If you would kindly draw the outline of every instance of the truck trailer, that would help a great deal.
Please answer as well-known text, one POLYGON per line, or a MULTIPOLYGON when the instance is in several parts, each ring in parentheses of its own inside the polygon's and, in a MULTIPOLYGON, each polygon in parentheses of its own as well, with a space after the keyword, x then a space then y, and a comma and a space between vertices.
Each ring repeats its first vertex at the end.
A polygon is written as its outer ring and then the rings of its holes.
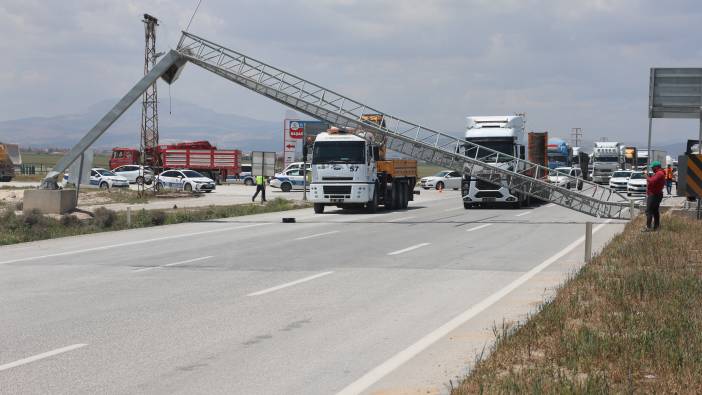
MULTIPOLYGON (((383 141, 376 141, 372 133, 345 130, 331 127, 327 132, 318 133, 313 146, 312 163, 312 177, 310 185, 310 198, 313 203, 315 213, 322 214, 326 206, 335 206, 342 209, 353 208, 364 208, 370 213, 376 212, 381 205, 390 210, 407 208, 408 202, 413 200, 414 190, 417 180, 417 164, 415 160, 385 159, 385 146, 383 141)), ((364 116, 370 121, 378 123, 377 119, 372 119, 375 114, 364 116)))
POLYGON ((570 167, 572 164, 572 150, 569 144, 564 140, 560 138, 549 138, 548 143, 548 166, 550 169, 554 169, 558 167, 570 167))

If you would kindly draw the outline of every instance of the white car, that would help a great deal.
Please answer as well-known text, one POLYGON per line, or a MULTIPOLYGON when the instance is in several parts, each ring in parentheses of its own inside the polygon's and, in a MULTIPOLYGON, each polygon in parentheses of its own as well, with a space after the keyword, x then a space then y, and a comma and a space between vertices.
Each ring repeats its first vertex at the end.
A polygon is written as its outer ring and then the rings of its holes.
POLYGON ((643 172, 632 172, 627 184, 627 196, 638 195, 645 195, 647 190, 647 181, 645 176, 643 172))
MULTIPOLYGON (((295 170, 302 169, 303 163, 304 162, 293 162, 288 165, 280 174, 284 174, 288 171, 291 170, 295 170)), ((312 171, 311 170, 311 163, 307 163, 306 166, 308 172, 312 171)))
POLYGON ((569 189, 575 187, 579 190, 583 189, 582 173, 581 169, 577 168, 567 167, 558 167, 551 170, 548 177, 548 182, 569 189), (575 180, 572 178, 578 178, 577 185, 575 180))
POLYGON ((632 172, 631 170, 618 170, 613 173, 610 179, 609 183, 609 187, 617 191, 626 191, 628 182, 632 172))
POLYGON ((462 177, 460 173, 455 171, 448 170, 444 170, 439 172, 432 176, 420 178, 420 186, 424 189, 429 189, 434 188, 438 190, 441 189, 452 189, 456 190, 461 187, 462 177))
POLYGON ((215 181, 195 171, 187 169, 183 169, 181 170, 167 170, 158 175, 155 181, 156 183, 155 187, 157 191, 166 189, 190 192, 212 192, 215 188, 215 181))
POLYGON ((105 190, 113 188, 128 188, 129 184, 128 180, 124 177, 117 175, 110 171, 106 169, 102 168, 94 168, 91 169, 89 181, 90 185, 96 186, 101 189, 105 190))
POLYGON ((142 166, 138 165, 124 165, 116 168, 111 171, 120 176, 124 177, 131 183, 143 184, 145 183, 149 185, 152 184, 154 178, 154 174, 153 170, 147 167, 142 166))
MULTIPOLYGON (((289 192, 292 190, 302 190, 304 186, 304 181, 303 172, 301 168, 296 169, 288 170, 282 173, 278 173, 271 179, 269 183, 271 187, 280 188, 284 192, 289 192)), ((308 178, 311 177, 311 171, 308 170, 308 178)))

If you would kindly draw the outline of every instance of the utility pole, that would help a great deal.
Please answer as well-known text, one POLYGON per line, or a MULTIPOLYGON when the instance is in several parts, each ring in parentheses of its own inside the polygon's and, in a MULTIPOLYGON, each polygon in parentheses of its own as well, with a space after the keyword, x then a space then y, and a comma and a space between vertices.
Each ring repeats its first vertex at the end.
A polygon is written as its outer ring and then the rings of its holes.
MULTIPOLYGON (((141 164, 150 164, 156 168, 160 166, 160 163, 156 149, 159 142, 158 119, 158 106, 157 83, 155 82, 144 92, 142 106, 140 150, 141 152, 141 164), (151 157, 149 158, 145 157, 148 153, 151 157)), ((145 48, 144 75, 148 74, 151 68, 155 65, 157 57, 161 54, 156 54, 156 26, 158 26, 158 19, 147 14, 144 14, 143 22, 145 27, 145 48)))
POLYGON ((582 128, 577 127, 573 128, 572 127, 571 136, 571 142, 573 147, 580 147, 580 142, 581 144, 583 134, 582 132, 582 128))

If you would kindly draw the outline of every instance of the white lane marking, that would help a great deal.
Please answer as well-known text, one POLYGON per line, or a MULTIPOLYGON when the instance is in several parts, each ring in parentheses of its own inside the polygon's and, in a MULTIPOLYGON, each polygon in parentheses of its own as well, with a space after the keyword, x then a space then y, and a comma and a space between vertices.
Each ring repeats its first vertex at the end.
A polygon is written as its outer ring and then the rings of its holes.
POLYGON ((166 264, 157 266, 146 267, 133 270, 133 272, 140 272, 167 267, 185 264, 199 261, 207 259, 213 258, 213 256, 207 256, 203 257, 195 258, 183 261, 166 264))
POLYGON ((329 271, 314 275, 303 278, 290 282, 273 287, 269 288, 256 292, 248 294, 247 296, 258 296, 276 291, 285 288, 302 283, 309 281, 334 273, 333 271, 329 271))
POLYGON ((0 262, 0 265, 4 264, 27 261, 46 258, 64 256, 109 249, 148 243, 165 240, 215 233, 216 233, 267 225, 271 225, 271 223, 264 223, 260 224, 256 224, 236 227, 230 227, 219 229, 182 234, 157 238, 122 243, 71 251, 32 257, 14 259, 0 262))
POLYGON ((465 230, 468 232, 469 232, 475 231, 492 225, 494 224, 484 224, 465 230))
POLYGON ((459 210, 463 210, 465 208, 461 207, 453 207, 455 208, 446 209, 442 211, 447 212, 459 210))
POLYGON ((402 217, 390 220, 387 222, 398 222, 407 220, 415 218, 414 216, 410 216, 406 217, 402 217))
POLYGON ((519 217, 527 215, 531 213, 531 211, 528 211, 515 215, 515 217, 519 217))
POLYGON ((6 364, 0 365, 0 371, 6 370, 33 362, 53 356, 74 350, 88 345, 86 344, 75 344, 50 351, 22 359, 12 362, 6 364))
POLYGON ((315 234, 297 238, 294 240, 304 240, 313 238, 327 235, 332 234, 339 233, 338 229, 334 231, 332 231, 321 233, 315 234))
POLYGON ((404 253, 419 248, 429 245, 431 244, 429 243, 419 243, 421 244, 414 245, 407 248, 391 252, 386 255, 396 255, 404 253))
MULTIPOLYGON (((563 249, 527 272, 500 290, 494 293, 430 333, 370 371, 337 393, 337 395, 345 395, 358 394, 366 390, 378 381, 462 325, 513 291, 536 275, 583 243, 586 237, 582 236, 563 249)), ((593 234, 613 220, 609 219, 593 229, 593 234)))

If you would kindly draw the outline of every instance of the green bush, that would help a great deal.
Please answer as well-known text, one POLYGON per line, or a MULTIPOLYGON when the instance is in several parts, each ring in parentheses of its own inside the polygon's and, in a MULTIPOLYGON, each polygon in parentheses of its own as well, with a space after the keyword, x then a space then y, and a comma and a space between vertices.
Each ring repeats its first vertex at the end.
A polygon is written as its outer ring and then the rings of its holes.
POLYGON ((155 210, 150 212, 151 216, 151 225, 156 226, 162 225, 165 224, 167 219, 167 215, 164 211, 160 210, 155 210))
POLYGON ((75 215, 68 214, 64 215, 60 218, 60 224, 65 227, 74 227, 78 226, 82 223, 81 222, 75 215))
POLYGON ((111 228, 114 224, 116 220, 117 215, 114 210, 107 209, 103 207, 100 207, 95 210, 94 215, 93 221, 96 226, 101 229, 107 228, 111 228))

